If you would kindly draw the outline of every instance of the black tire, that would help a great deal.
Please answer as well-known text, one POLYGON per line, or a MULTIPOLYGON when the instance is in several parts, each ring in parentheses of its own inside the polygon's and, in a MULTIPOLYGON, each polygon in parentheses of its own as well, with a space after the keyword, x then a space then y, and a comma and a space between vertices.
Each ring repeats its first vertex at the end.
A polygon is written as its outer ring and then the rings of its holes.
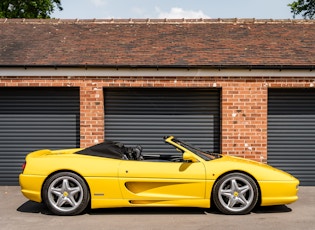
POLYGON ((64 216, 69 215, 77 215, 83 212, 87 207, 89 203, 90 197, 89 190, 85 182, 81 177, 76 174, 69 172, 61 172, 51 176, 44 182, 42 193, 43 201, 51 212, 55 214, 64 216))
POLYGON ((220 178, 215 184, 213 188, 212 193, 213 201, 215 205, 222 213, 227 214, 233 214, 238 215, 249 214, 256 205, 258 201, 259 193, 258 187, 253 179, 249 176, 245 174, 241 173, 230 173, 220 178))

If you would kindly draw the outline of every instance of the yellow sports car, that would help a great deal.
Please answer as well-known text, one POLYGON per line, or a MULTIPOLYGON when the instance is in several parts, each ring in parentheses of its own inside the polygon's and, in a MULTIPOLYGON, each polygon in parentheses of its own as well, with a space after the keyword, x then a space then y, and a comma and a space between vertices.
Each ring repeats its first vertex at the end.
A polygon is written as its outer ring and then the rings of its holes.
POLYGON ((292 203, 298 199, 297 195, 299 182, 296 178, 287 173, 264 164, 240 158, 206 152, 190 145, 172 136, 164 137, 166 142, 180 152, 176 154, 162 154, 143 156, 141 147, 126 147, 122 143, 107 141, 85 149, 49 150, 40 150, 28 154, 19 179, 22 193, 30 200, 38 202, 44 202, 50 211, 58 215, 75 215, 81 213, 88 207, 92 208, 123 207, 171 207, 195 207, 208 208, 213 205, 224 214, 247 214, 256 206, 266 206, 292 203))

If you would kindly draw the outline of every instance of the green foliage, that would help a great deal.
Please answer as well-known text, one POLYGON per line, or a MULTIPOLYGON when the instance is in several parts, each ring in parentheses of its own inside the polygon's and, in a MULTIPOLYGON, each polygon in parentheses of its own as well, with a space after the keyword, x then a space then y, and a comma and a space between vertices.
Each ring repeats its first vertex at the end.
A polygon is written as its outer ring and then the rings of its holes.
POLYGON ((297 0, 288 5, 291 9, 291 13, 293 13, 293 15, 294 19, 296 15, 302 14, 303 18, 308 19, 306 18, 313 19, 315 15, 315 0, 297 0))
POLYGON ((1 0, 0 3, 0 18, 50 18, 50 14, 54 12, 55 8, 59 8, 57 9, 62 10, 64 9, 61 6, 61 0, 1 0))

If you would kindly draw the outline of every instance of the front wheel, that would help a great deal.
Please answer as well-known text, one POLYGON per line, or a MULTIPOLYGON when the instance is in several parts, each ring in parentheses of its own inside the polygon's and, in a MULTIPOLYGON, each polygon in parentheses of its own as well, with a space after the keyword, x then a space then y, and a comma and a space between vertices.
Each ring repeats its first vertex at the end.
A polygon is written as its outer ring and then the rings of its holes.
POLYGON ((79 176, 73 173, 69 172, 60 172, 49 177, 44 184, 43 189, 43 200, 49 210, 58 215, 76 215, 81 213, 86 209, 90 199, 90 196, 88 188, 84 180, 79 176))
POLYGON ((258 201, 258 190, 257 186, 255 182, 252 178, 245 174, 241 173, 231 173, 224 176, 217 181, 214 186, 212 195, 215 206, 224 214, 246 214, 250 212, 256 205, 258 201))

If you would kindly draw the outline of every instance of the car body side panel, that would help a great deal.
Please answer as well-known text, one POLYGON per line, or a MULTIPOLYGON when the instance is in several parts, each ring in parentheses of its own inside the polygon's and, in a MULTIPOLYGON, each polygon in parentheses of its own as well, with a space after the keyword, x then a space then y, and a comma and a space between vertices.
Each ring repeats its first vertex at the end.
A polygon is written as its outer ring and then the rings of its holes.
POLYGON ((222 175, 230 172, 235 171, 243 172, 249 175, 254 178, 257 182, 261 192, 261 206, 277 205, 282 204, 288 204, 293 202, 298 199, 297 195, 299 182, 296 178, 289 174, 285 172, 265 164, 253 161, 245 160, 244 159, 226 156, 223 156, 222 158, 211 161, 205 163, 207 171, 207 181, 216 180, 222 175))
POLYGON ((113 207, 123 207, 125 202, 123 202, 122 197, 121 191, 119 186, 119 182, 117 177, 107 177, 103 176, 101 177, 85 177, 86 182, 87 182, 90 189, 91 201, 91 208, 113 207))
POLYGON ((203 203, 206 198, 206 193, 205 168, 203 162, 194 163, 172 162, 157 162, 135 161, 123 161, 119 170, 119 181, 123 198, 128 199, 130 204, 143 206, 148 205, 171 205, 169 204, 178 205, 184 203, 189 206, 196 206, 196 200, 202 200, 203 203))
POLYGON ((41 150, 29 154, 26 159, 26 167, 24 171, 20 176, 20 184, 23 194, 29 199, 37 202, 41 202, 41 190, 45 180, 48 176, 59 171, 71 171, 83 177, 86 181, 90 190, 92 203, 94 199, 117 199, 121 198, 121 194, 118 182, 118 168, 121 160, 105 158, 73 154, 76 150, 57 151, 41 150))
POLYGON ((69 171, 73 171, 84 177, 116 177, 117 179, 118 173, 118 165, 120 164, 121 160, 90 156, 81 155, 73 154, 58 154, 56 155, 52 154, 48 154, 37 157, 35 151, 33 156, 32 153, 26 157, 26 167, 23 174, 34 175, 38 175, 47 176, 57 171, 63 171, 61 170, 69 171))
POLYGON ((258 181, 288 181, 297 180, 293 176, 285 172, 268 165, 254 161, 249 160, 245 159, 228 156, 224 156, 221 158, 210 161, 204 162, 207 170, 207 179, 217 179, 221 175, 227 172, 232 171, 242 171, 247 173, 253 177, 258 181))

